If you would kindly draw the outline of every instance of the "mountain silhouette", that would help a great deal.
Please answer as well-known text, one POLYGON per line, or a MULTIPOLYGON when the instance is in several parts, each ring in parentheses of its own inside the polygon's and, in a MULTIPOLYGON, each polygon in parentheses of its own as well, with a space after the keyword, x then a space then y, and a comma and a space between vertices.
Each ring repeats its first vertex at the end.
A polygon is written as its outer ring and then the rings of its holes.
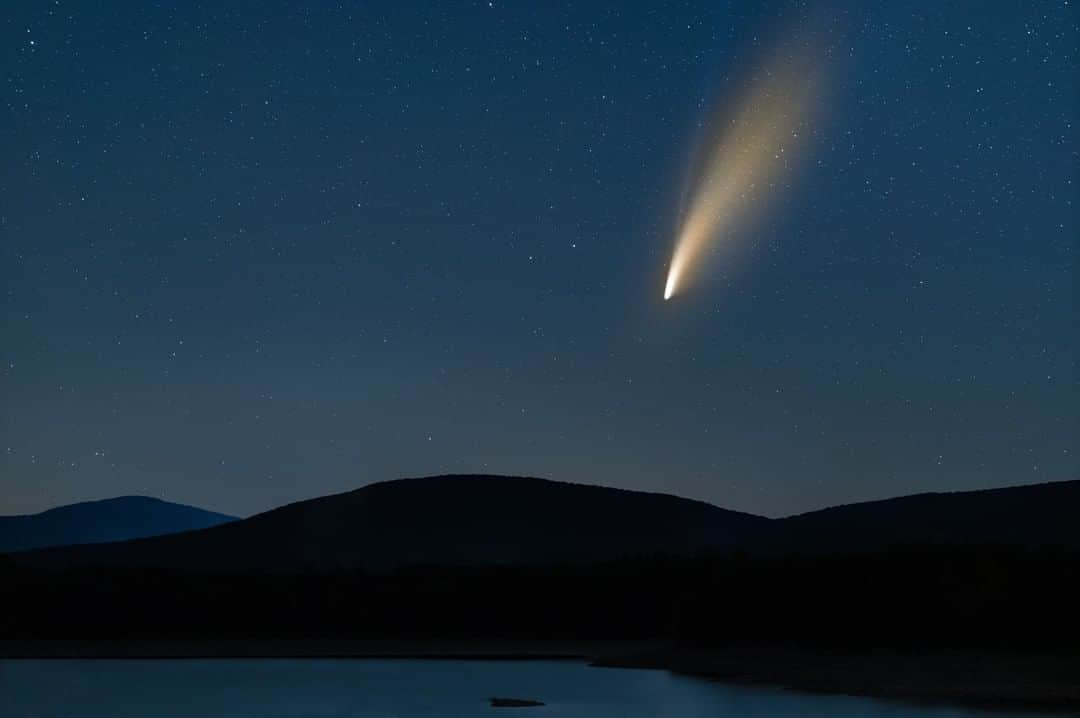
POLYGON ((452 475, 377 483, 349 492, 295 503, 249 518, 198 531, 118 543, 48 549, 16 555, 14 559, 23 564, 57 567, 90 565, 171 568, 239 572, 374 570, 416 565, 510 565, 591 562, 662 555, 686 556, 704 553, 864 553, 907 544, 994 544, 1080 548, 1080 480, 948 494, 926 494, 841 506, 781 519, 769 519, 669 495, 517 477, 452 475))
POLYGON ((247 519, 193 533, 99 546, 86 546, 39 552, 26 556, 34 563, 154 566, 236 571, 378 569, 409 565, 527 564, 609 560, 633 556, 684 555, 700 551, 729 551, 754 541, 770 520, 674 496, 528 478, 478 475, 452 475, 381 482, 345 493, 294 503, 247 519))
POLYGON ((834 553, 875 550, 903 544, 964 544, 991 543, 1031 547, 1045 546, 1080 549, 1080 480, 1075 480, 975 491, 919 494, 877 501, 837 506, 776 520, 771 542, 787 551, 834 553))
POLYGON ((0 516, 0 552, 13 552, 45 547, 120 541, 205 528, 236 520, 234 517, 193 507, 140 496, 126 496, 103 500, 78 503, 54 508, 40 513, 28 515, 0 516))

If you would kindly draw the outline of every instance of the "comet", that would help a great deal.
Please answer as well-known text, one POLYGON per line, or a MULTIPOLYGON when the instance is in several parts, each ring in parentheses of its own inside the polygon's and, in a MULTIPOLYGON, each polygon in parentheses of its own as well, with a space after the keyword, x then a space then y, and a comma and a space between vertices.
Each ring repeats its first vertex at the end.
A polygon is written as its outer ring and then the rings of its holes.
POLYGON ((697 170, 690 179, 664 287, 663 299, 668 300, 681 291, 697 276, 707 258, 721 253, 735 241, 735 235, 765 208, 794 164, 818 102, 821 68, 815 52, 804 47, 804 51, 762 64, 731 111, 716 116, 708 129, 708 135, 693 156, 697 170))

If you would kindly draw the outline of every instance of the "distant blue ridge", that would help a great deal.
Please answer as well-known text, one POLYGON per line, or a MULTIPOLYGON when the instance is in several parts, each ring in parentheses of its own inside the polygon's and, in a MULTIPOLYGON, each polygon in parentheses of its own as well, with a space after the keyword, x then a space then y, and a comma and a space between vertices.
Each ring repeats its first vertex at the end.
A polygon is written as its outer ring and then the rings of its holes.
POLYGON ((58 546, 122 541, 207 528, 234 521, 236 517, 149 497, 137 496, 125 496, 109 499, 72 504, 29 515, 0 516, 0 552, 11 552, 58 546))

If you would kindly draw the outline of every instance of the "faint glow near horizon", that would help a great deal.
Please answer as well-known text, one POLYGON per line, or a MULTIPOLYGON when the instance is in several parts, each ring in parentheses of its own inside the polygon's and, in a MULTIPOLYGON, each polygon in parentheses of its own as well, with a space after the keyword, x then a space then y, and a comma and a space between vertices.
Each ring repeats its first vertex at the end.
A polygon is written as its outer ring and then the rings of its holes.
POLYGON ((789 58, 765 65, 752 80, 745 95, 735 106, 735 111, 710 128, 710 134, 697 153, 700 169, 692 178, 664 288, 665 301, 684 288, 700 269, 704 259, 765 206, 785 170, 793 165, 819 93, 820 63, 813 57, 804 56, 797 59, 789 58))

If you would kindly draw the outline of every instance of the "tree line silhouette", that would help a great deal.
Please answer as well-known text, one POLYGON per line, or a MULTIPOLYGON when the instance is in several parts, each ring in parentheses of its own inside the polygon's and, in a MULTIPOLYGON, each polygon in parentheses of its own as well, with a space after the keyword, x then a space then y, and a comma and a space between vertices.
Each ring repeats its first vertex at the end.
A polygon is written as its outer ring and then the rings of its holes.
POLYGON ((138 639, 142 640, 305 639, 663 639, 700 646, 759 643, 813 647, 976 648, 1080 652, 1080 624, 1073 615, 1080 602, 1080 554, 1071 551, 988 545, 958 547, 911 545, 874 553, 815 556, 704 555, 680 559, 657 556, 590 564, 480 567, 419 566, 382 572, 240 574, 121 568, 53 570, 24 567, 0 555, 0 585, 4 585, 6 608, 0 615, 0 635, 12 639, 138 639))

